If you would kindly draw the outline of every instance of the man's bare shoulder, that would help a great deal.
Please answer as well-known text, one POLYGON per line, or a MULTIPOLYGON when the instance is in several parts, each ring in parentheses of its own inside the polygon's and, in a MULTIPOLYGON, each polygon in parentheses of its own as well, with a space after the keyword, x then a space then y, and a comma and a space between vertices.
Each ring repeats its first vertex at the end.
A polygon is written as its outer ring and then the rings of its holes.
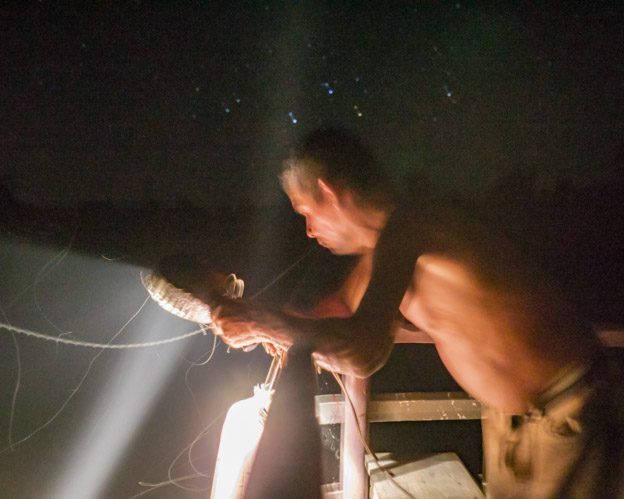
POLYGON ((426 254, 439 256, 461 265, 478 276, 482 284, 488 287, 519 287, 528 289, 547 282, 552 283, 552 279, 537 255, 533 253, 520 241, 513 240, 503 231, 482 220, 468 210, 463 210, 450 205, 436 204, 431 206, 417 207, 401 207, 393 212, 380 239, 377 251, 382 261, 391 256, 411 259, 413 264, 420 257, 426 254))

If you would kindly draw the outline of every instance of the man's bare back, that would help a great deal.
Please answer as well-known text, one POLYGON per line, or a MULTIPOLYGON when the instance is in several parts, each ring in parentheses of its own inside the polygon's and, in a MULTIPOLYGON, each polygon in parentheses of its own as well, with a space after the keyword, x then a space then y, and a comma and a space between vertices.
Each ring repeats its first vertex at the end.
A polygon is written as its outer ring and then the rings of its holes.
POLYGON ((532 304, 522 296, 509 297, 501 296, 486 287, 460 263, 437 255, 422 255, 417 262, 413 281, 402 302, 400 309, 405 318, 429 335, 435 343, 439 356, 452 376, 465 390, 482 403, 506 412, 517 414, 526 412, 532 403, 559 371, 570 365, 583 363, 581 345, 591 343, 591 339, 574 333, 574 327, 578 332, 578 325, 566 330, 555 330, 541 323, 532 304))

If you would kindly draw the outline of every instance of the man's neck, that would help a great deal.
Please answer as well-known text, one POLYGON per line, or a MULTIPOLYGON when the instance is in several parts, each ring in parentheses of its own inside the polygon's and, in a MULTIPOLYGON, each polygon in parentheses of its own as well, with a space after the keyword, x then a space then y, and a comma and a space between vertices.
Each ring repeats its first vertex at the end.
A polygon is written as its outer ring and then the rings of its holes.
POLYGON ((378 240, 387 222, 391 211, 372 208, 360 209, 354 217, 354 223, 358 225, 359 231, 361 235, 360 244, 364 253, 370 253, 374 251, 378 240))
POLYGON ((364 202, 350 190, 341 192, 339 204, 340 208, 339 212, 343 218, 343 222, 351 225, 351 231, 357 244, 358 252, 361 254, 372 253, 393 209, 385 208, 378 208, 364 202))

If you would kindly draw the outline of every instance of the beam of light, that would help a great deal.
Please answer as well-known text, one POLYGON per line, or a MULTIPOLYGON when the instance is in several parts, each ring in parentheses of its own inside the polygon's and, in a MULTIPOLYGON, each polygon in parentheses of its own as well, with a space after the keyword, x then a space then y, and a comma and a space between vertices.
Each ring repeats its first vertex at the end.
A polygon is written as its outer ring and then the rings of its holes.
POLYGON ((252 397, 237 402, 231 406, 223 424, 215 468, 211 499, 243 499, 251 468, 264 427, 264 419, 263 415, 268 409, 271 398, 271 392, 261 386, 256 386, 252 397))
MULTIPOLYGON (((62 472, 53 487, 51 497, 67 499, 82 499, 88 497, 100 497, 111 476, 153 405, 175 366, 176 361, 185 345, 180 342, 158 350, 158 368, 154 369, 154 350, 124 351, 115 355, 119 356, 106 385, 103 389, 81 428, 76 431, 75 441, 61 467, 62 472)), ((161 336, 175 334, 170 329, 172 322, 163 318, 163 313, 157 308, 139 318, 136 327, 138 334, 132 334, 139 341, 162 331, 161 336)), ((180 322, 178 327, 188 327, 187 323, 180 322)))

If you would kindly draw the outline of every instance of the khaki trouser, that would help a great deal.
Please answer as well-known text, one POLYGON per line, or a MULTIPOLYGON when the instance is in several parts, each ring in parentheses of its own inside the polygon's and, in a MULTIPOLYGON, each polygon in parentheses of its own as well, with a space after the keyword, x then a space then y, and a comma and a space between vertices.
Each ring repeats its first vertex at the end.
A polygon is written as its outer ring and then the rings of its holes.
POLYGON ((624 403, 621 395, 624 379, 605 367, 604 361, 589 368, 573 368, 562 374, 540 398, 539 406, 520 416, 506 415, 492 409, 484 409, 483 434, 487 497, 495 498, 624 498, 624 403))

